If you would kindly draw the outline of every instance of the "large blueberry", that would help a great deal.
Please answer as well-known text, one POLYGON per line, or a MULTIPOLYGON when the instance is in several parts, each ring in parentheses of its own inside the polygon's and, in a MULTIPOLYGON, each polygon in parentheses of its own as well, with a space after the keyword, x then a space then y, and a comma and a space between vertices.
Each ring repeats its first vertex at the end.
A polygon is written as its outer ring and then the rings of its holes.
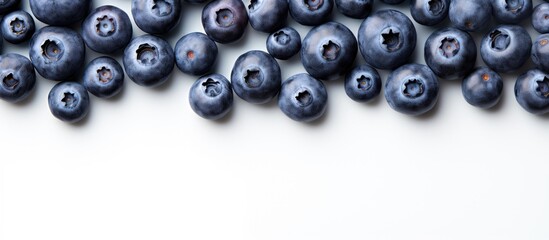
POLYGON ((488 67, 498 72, 509 72, 518 69, 527 61, 530 56, 532 42, 529 34, 523 27, 516 25, 500 25, 489 32, 483 37, 480 48, 481 57, 488 67))
POLYGON ((257 30, 262 32, 271 33, 281 28, 285 25, 288 14, 288 0, 250 0, 248 7, 249 22, 253 29, 257 30))
POLYGON ((176 63, 177 67, 184 73, 195 75, 202 75, 211 70, 217 58, 218 52, 218 48, 215 42, 206 35, 198 32, 194 32, 183 36, 177 42, 174 50, 176 63))
POLYGON ((202 14, 202 23, 205 33, 215 41, 221 43, 231 43, 236 41, 242 37, 248 24, 248 16, 246 8, 244 4, 241 0, 214 0, 206 5, 203 9, 202 14))
POLYGON ((495 106, 499 101, 501 97, 503 88, 503 81, 500 75, 494 71, 486 67, 479 67, 472 72, 465 78, 463 79, 461 87, 462 89, 462 93, 466 101, 473 106, 486 109, 495 106))
POLYGON ((335 3, 337 8, 340 12, 346 16, 353 18, 359 19, 363 19, 367 17, 370 13, 373 7, 374 1, 375 0, 335 0, 335 3))
POLYGON ((269 35, 266 41, 266 47, 268 52, 274 57, 282 60, 286 60, 292 57, 300 51, 302 44, 300 35, 294 28, 290 27, 286 27, 274 32, 269 35))
POLYGON ((354 35, 345 25, 335 22, 329 22, 313 28, 306 36, 303 41, 301 51, 301 61, 306 71, 315 78, 323 80, 335 80, 345 75, 350 67, 352 66, 357 54, 357 42, 354 35))
POLYGON ((48 0, 29 0, 30 7, 35 17, 40 21, 50 25, 63 26, 67 26, 78 22, 85 18, 89 10, 90 6, 90 0, 54 0, 56 1, 48 0))
POLYGON ((189 100, 191 107, 195 113, 204 118, 214 120, 219 119, 226 115, 232 108, 233 102, 233 94, 230 82, 223 76, 219 74, 210 74, 212 75, 207 75, 200 78, 194 82, 190 89, 189 96, 189 100))
POLYGON ((31 37, 29 54, 30 59, 38 73, 45 78, 53 80, 65 80, 69 78, 79 71, 84 64, 85 56, 85 47, 81 36, 75 31, 69 28, 48 26, 40 29, 31 37))
POLYGON ((534 10, 533 14, 532 15, 532 25, 534 29, 540 33, 549 33, 549 3, 542 3, 537 6, 534 10))
POLYGON ((289 11, 292 18, 297 22, 303 25, 316 26, 326 22, 330 20, 332 10, 334 5, 333 0, 288 0, 289 6, 289 11))
POLYGON ((88 114, 90 107, 89 95, 85 88, 80 83, 68 81, 64 81, 55 85, 50 91, 48 97, 48 104, 51 112, 55 117, 64 122, 73 123, 80 121, 88 114))
POLYGON ((533 8, 532 4, 532 0, 491 0, 494 18, 501 23, 505 23, 516 24, 523 20, 527 18, 532 14, 533 8))
POLYGON ((445 20, 448 15, 449 8, 450 4, 450 0, 411 0, 410 11, 413 19, 418 23, 423 25, 432 26, 440 23, 445 20))
POLYGON ((360 26, 358 33, 358 40, 361 53, 367 63, 377 68, 384 69, 394 69, 406 63, 409 59, 415 49, 417 38, 415 27, 408 17, 401 12, 396 10, 380 10, 364 20, 360 26))
POLYGON ((91 61, 86 67, 83 74, 83 85, 89 92, 98 97, 103 98, 109 98, 119 93, 122 89, 124 81, 124 71, 118 62, 113 58, 104 56, 106 57, 99 57, 91 61))
POLYGON ((1 33, 5 40, 11 43, 16 44, 29 40, 35 32, 35 24, 32 16, 28 13, 22 10, 18 10, 10 13, 4 16, 1 22, 1 33))
POLYGON ((449 11, 449 18, 453 25, 458 28, 462 30, 471 32, 480 30, 488 26, 492 13, 491 0, 452 0, 450 4, 449 11))
POLYGON ((424 58, 426 63, 437 76, 448 79, 454 79, 461 78, 468 74, 474 67, 477 55, 476 45, 473 38, 466 32, 455 28, 444 28, 438 30, 431 34, 425 43, 424 52, 424 58))
POLYGON ((175 27, 179 23, 181 14, 181 5, 180 0, 132 0, 131 8, 131 12, 135 22, 138 27, 145 32, 152 34, 162 34, 167 33, 175 27))
POLYGON ((379 95, 381 90, 382 84, 381 79, 377 71, 372 67, 368 65, 360 65, 355 67, 346 75, 345 80, 344 86, 346 94, 352 99, 359 102, 366 102, 371 100, 379 95))
POLYGON ((135 38, 130 42, 124 51, 123 64, 127 74, 130 79, 139 85, 149 87, 157 86, 165 82, 175 66, 175 59, 173 50, 169 43, 163 39, 152 35, 144 35, 135 38))
POLYGON ((438 81, 436 76, 427 66, 418 64, 408 64, 402 66, 391 73, 388 78, 385 85, 385 97, 391 108, 401 113, 411 115, 420 115, 426 113, 434 107, 438 99, 439 87, 438 81))
POLYGON ((278 105, 282 112, 290 118, 296 121, 305 122, 311 122, 321 117, 325 113, 327 106, 328 95, 324 84, 320 81, 305 73, 301 73, 292 76, 283 82, 278 99, 278 105))
POLYGON ((542 71, 537 69, 532 69, 520 76, 518 78, 515 84, 515 95, 516 99, 521 106, 527 111, 533 114, 540 114, 538 115, 549 113, 549 75, 542 71))
POLYGON ((0 15, 3 15, 12 11, 17 8, 20 4, 21 1, 19 0, 3 0, 1 1, 0 2, 0 15))
POLYGON ((9 54, 0 55, 0 99, 10 102, 18 102, 28 97, 34 88, 35 84, 35 74, 33 66, 29 59, 21 55, 13 53, 7 53, 9 54))
POLYGON ((105 5, 94 9, 85 19, 82 24, 82 36, 87 46, 94 51, 101 53, 111 53, 121 49, 124 49, 131 39, 133 32, 132 25, 129 16, 124 11, 117 7, 109 5, 105 5))
POLYGON ((275 59, 270 55, 262 51, 254 50, 245 53, 238 57, 233 67, 231 74, 231 82, 234 92, 241 98, 250 103, 259 104, 267 103, 276 96, 280 89, 281 83, 281 71, 279 66, 275 59))
POLYGON ((549 72, 549 34, 543 34, 538 36, 532 46, 531 55, 532 60, 535 65, 540 69, 545 72, 549 72))

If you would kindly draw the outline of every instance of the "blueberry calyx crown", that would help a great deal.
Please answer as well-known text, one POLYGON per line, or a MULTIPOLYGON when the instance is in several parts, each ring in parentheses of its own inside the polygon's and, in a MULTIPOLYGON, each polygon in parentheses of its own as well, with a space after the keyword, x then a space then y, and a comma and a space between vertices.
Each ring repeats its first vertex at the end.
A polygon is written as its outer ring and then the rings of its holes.
POLYGON ((63 51, 62 44, 57 42, 53 40, 48 39, 43 43, 41 47, 43 56, 50 60, 56 61, 60 59, 63 55, 63 51))
POLYGON ((103 67, 97 70, 98 77, 98 81, 101 83, 107 83, 111 81, 113 76, 111 70, 108 68, 104 66, 103 67))
POLYGON ((310 105, 313 101, 313 97, 309 90, 305 89, 302 89, 296 92, 295 98, 296 102, 302 107, 304 107, 310 105))
POLYGON ((545 98, 549 98, 549 78, 548 78, 545 76, 543 80, 540 80, 536 81, 537 87, 536 86, 536 91, 540 96, 545 98))
POLYGON ((248 69, 244 75, 244 79, 247 86, 251 88, 255 88, 260 86, 262 84, 263 80, 263 75, 262 75, 260 70, 258 69, 248 69))
POLYGON ((24 20, 17 18, 16 18, 10 22, 10 28, 13 33, 18 34, 16 35, 22 34, 27 31, 26 26, 24 20))
POLYGON ((316 10, 320 8, 323 5, 324 1, 325 0, 303 0, 306 7, 310 10, 316 10))
POLYGON ((506 3, 505 8, 508 12, 509 11, 513 13, 516 13, 520 11, 523 7, 524 3, 524 0, 505 0, 506 3))
POLYGON ((153 0, 153 3, 152 12, 158 16, 165 16, 169 15, 172 11, 172 7, 171 4, 164 0, 153 0))
POLYGON ((509 35, 508 34, 496 29, 492 32, 489 35, 491 43, 491 48, 500 51, 506 50, 509 45, 511 40, 509 35))
POLYGON ((204 88, 204 92, 207 96, 211 97, 215 97, 219 95, 220 94, 222 90, 221 88, 221 84, 217 81, 216 81, 211 78, 209 78, 201 84, 204 88))
POLYGON ((216 22, 219 26, 226 27, 233 25, 234 16, 233 12, 229 9, 223 8, 225 9, 220 9, 220 10, 216 12, 216 22))
POLYGON ((275 37, 276 42, 282 45, 285 45, 289 43, 291 39, 291 37, 283 31, 279 31, 274 34, 274 39, 275 37))
POLYGON ((416 98, 422 95, 424 91, 424 87, 423 82, 419 80, 414 78, 407 80, 404 84, 404 88, 402 91, 404 95, 405 96, 409 98, 416 98))
POLYGON ((443 1, 439 0, 430 0, 428 3, 429 8, 429 12, 436 16, 442 14, 445 6, 444 7, 445 3, 443 1))
POLYGON ((359 90, 363 90, 365 91, 371 88, 372 86, 372 82, 371 78, 364 76, 366 75, 361 75, 360 77, 356 79, 357 83, 357 87, 359 90))
POLYGON ((145 44, 141 44, 136 51, 137 55, 138 62, 147 65, 155 64, 157 60, 158 53, 156 47, 150 45, 146 43, 145 44))
POLYGON ((456 56, 460 49, 460 44, 458 40, 454 38, 450 37, 446 37, 441 41, 441 45, 439 47, 440 52, 441 52, 444 57, 449 58, 456 56))
POLYGON ((382 43, 385 47, 387 50, 392 51, 398 50, 400 47, 400 33, 397 31, 393 31, 392 27, 391 29, 390 27, 389 30, 384 33, 381 34, 382 39, 382 43))
POLYGON ((248 9, 251 10, 255 10, 255 7, 258 5, 259 1, 260 0, 251 0, 249 6, 248 4, 248 9))
POLYGON ((104 37, 112 35, 115 32, 116 28, 116 24, 114 19, 109 17, 106 15, 103 16, 98 18, 97 17, 96 31, 99 35, 104 37))
POLYGON ((5 89, 12 90, 14 90, 20 83, 20 81, 14 78, 13 74, 11 73, 10 73, 4 77, 2 81, 2 85, 3 84, 5 89))
POLYGON ((78 104, 78 100, 75 96, 74 93, 69 92, 65 92, 64 95, 64 96, 61 100, 65 105, 65 107, 72 108, 73 108, 78 104))
POLYGON ((332 61, 333 60, 337 59, 338 55, 339 57, 340 50, 340 46, 330 40, 328 42, 322 46, 322 55, 324 59, 332 61))

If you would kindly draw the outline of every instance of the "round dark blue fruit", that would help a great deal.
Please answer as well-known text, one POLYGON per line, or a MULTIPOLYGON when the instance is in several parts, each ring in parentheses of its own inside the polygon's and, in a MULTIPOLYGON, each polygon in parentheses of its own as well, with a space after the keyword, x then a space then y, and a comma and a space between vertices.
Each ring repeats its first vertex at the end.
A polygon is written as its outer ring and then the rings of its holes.
POLYGON ((449 13, 449 18, 453 25, 461 30, 471 32, 478 31, 488 26, 492 15, 492 7, 490 1, 492 0, 454 0, 450 2, 449 13))
POLYGON ((19 6, 21 1, 19 0, 4 0, 0 1, 0 15, 3 15, 13 11, 19 6))
POLYGON ((238 57, 233 67, 231 74, 231 82, 233 90, 239 97, 248 102, 256 104, 263 104, 272 100, 279 92, 281 85, 281 70, 276 60, 270 55, 262 51, 254 50, 245 53, 238 57))
POLYGON ((248 24, 248 16, 246 8, 244 4, 241 0, 214 0, 206 5, 203 9, 202 14, 202 23, 205 33, 216 42, 223 43, 231 43, 236 41, 242 37, 248 24))
POLYGON ((206 35, 198 32, 194 32, 183 36, 178 41, 175 46, 174 53, 175 51, 175 59, 177 67, 184 73, 195 75, 202 75, 211 70, 217 58, 218 52, 218 48, 215 42, 206 35))
POLYGON ((450 3, 450 0, 411 0, 410 11, 413 19, 418 23, 423 25, 432 26, 440 23, 446 19, 448 15, 450 3))
POLYGON ((248 10, 249 22, 254 30, 269 33, 271 33, 281 28, 285 25, 288 14, 288 0, 250 0, 250 4, 248 6, 248 10))
POLYGON ((268 52, 274 57, 278 59, 285 60, 289 59, 295 55, 300 51, 302 45, 300 35, 294 28, 290 27, 286 27, 274 32, 269 35, 266 41, 266 47, 268 52))
POLYGON ((549 34, 543 34, 538 36, 532 46, 531 55, 532 60, 535 65, 540 69, 545 72, 549 72, 549 34))
POLYGON ((453 79, 462 78, 468 74, 474 68, 477 55, 476 45, 473 38, 467 32, 454 28, 444 28, 436 31, 429 36, 425 43, 424 52, 424 58, 426 63, 437 76, 447 79, 453 79))
POLYGON ((534 29, 538 32, 543 34, 545 33, 549 33, 549 3, 542 3, 537 6, 534 10, 534 11, 532 15, 532 25, 534 29))
POLYGON ((310 122, 320 118, 325 113, 327 106, 328 95, 324 84, 320 81, 305 73, 301 73, 292 76, 283 82, 278 99, 278 106, 284 114, 295 121, 304 122, 310 122))
POLYGON ((132 0, 131 8, 131 12, 135 22, 138 27, 145 32, 152 34, 162 34, 167 33, 173 29, 178 24, 180 20, 182 10, 180 0, 132 0))
POLYGON ((56 1, 48 0, 29 0, 30 7, 33 14, 38 20, 49 25, 58 26, 66 26, 71 25, 80 21, 86 17, 90 7, 90 0, 54 0, 56 1))
POLYGON ((109 98, 118 94, 122 89, 124 81, 124 72, 120 64, 113 58, 104 56, 106 57, 99 57, 91 61, 86 67, 83 74, 83 84, 87 91, 100 98, 109 98))
POLYGON ((34 88, 36 80, 34 69, 30 60, 23 56, 15 53, 7 53, 9 54, 0 55, 0 99, 13 103, 21 101, 28 97, 34 88))
POLYGON ((82 37, 75 31, 69 28, 61 27, 46 26, 38 30, 31 39, 29 53, 30 59, 38 73, 45 78, 59 81, 69 79, 79 71, 83 67, 85 59, 85 47, 82 37))
POLYGON ((533 114, 537 114, 539 115, 549 113, 549 75, 542 71, 538 69, 532 69, 523 74, 524 75, 519 76, 515 84, 515 95, 516 99, 521 106, 527 111, 533 114))
POLYGON ((345 25, 335 22, 329 22, 313 28, 305 37, 302 43, 301 54, 301 61, 305 69, 312 77, 323 80, 334 80, 344 76, 352 65, 356 57, 358 47, 356 39, 354 35, 345 25))
POLYGON ((200 78, 194 82, 190 89, 189 98, 190 105, 194 112, 205 119, 216 120, 221 118, 229 113, 232 108, 233 102, 233 94, 230 82, 223 76, 219 74, 210 74, 212 75, 207 75, 200 78))
POLYGON ((380 93, 382 85, 381 79, 376 69, 368 65, 360 65, 353 68, 346 76, 344 85, 346 94, 353 100, 359 102, 366 102, 371 100, 378 96, 380 93))
POLYGON ((529 34, 523 27, 516 25, 500 25, 489 32, 483 37, 480 48, 481 57, 488 67, 500 73, 510 72, 519 68, 527 61, 530 56, 532 45, 532 41, 529 34))
POLYGON ((364 20, 360 26, 358 33, 358 39, 360 51, 367 63, 377 68, 384 69, 394 69, 406 63, 409 59, 415 49, 417 38, 415 27, 408 17, 401 12, 396 10, 380 10, 364 20))
POLYGON ((516 24, 527 18, 531 16, 533 9, 532 0, 491 0, 494 18, 500 23, 516 24))
POLYGON ((169 43, 162 38, 151 35, 144 35, 132 39, 124 51, 123 63, 126 73, 130 79, 140 86, 153 87, 160 85, 167 80, 175 65, 175 58, 173 50, 169 43))
POLYGON ((119 8, 114 6, 106 5, 94 9, 85 19, 82 24, 82 36, 84 41, 89 48, 100 53, 112 53, 121 49, 124 49, 132 38, 133 31, 131 22, 129 16, 119 8))
POLYGON ((375 0, 335 0, 335 3, 338 10, 343 14, 348 17, 359 19, 363 19, 367 17, 370 13, 373 7, 374 1, 375 0))
POLYGON ((289 6, 289 12, 291 16, 294 20, 300 24, 310 26, 316 26, 326 22, 330 20, 332 10, 334 5, 333 0, 288 0, 289 6))
POLYGON ((51 113, 57 118, 62 121, 70 123, 75 123, 83 119, 88 114, 90 107, 89 95, 85 88, 80 83, 68 81, 57 83, 50 91, 48 97, 48 103, 51 113))
POLYGON ((29 40, 35 32, 35 24, 32 16, 28 13, 22 10, 18 10, 10 13, 4 16, 1 22, 1 31, 3 38, 7 41, 11 43, 16 44, 29 40))
POLYGON ((402 66, 391 73, 388 78, 385 85, 385 97, 390 107, 398 112, 409 115, 419 115, 424 114, 431 110, 435 105, 437 101, 439 92, 439 85, 437 77, 427 66, 418 64, 408 64, 402 66))
POLYGON ((486 67, 479 67, 472 72, 465 78, 463 79, 461 87, 462 89, 462 93, 466 101, 473 106, 485 109, 492 108, 498 103, 501 98, 503 88, 504 84, 502 79, 500 75, 496 72, 486 67))

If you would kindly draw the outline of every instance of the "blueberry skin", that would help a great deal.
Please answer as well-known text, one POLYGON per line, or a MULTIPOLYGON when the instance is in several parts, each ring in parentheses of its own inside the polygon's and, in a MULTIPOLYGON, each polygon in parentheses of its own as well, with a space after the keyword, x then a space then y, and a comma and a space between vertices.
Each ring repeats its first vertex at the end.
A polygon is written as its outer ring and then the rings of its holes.
POLYGON ((532 25, 534 29, 538 32, 543 34, 545 33, 549 33, 549 3, 542 3, 537 6, 534 10, 532 16, 532 25))
POLYGON ((462 78, 474 69, 477 54, 476 45, 473 38, 467 32, 454 28, 450 27, 446 28, 440 29, 431 34, 425 43, 424 50, 424 58, 426 63, 437 76, 447 79, 453 79, 462 78))
POLYGON ((196 114, 206 119, 215 120, 219 119, 226 115, 232 109, 233 101, 233 94, 230 82, 223 76, 219 74, 210 74, 212 75, 207 75, 200 78, 191 86, 189 94, 189 100, 191 107, 196 114))
POLYGON ((263 104, 269 102, 276 96, 280 89, 281 85, 281 71, 279 66, 275 59, 272 56, 265 52, 256 50, 252 50, 245 53, 238 57, 232 69, 231 76, 231 82, 233 90, 239 97, 248 102, 256 104, 263 104))
POLYGON ((538 69, 532 69, 523 74, 524 75, 519 76, 515 84, 515 95, 516 99, 521 106, 527 111, 533 114, 539 115, 549 113, 549 75, 542 71, 538 69))
POLYGON ((87 91, 80 83, 68 81, 64 81, 56 84, 50 91, 48 97, 48 103, 51 113, 57 118, 62 121, 70 123, 75 123, 83 119, 88 114, 90 106, 89 96, 87 91))
POLYGON ((215 42, 206 35, 199 32, 194 32, 183 36, 179 39, 174 48, 176 65, 184 73, 195 75, 202 75, 211 70, 217 58, 218 52, 218 48, 215 42))
POLYGON ((288 0, 289 6, 289 12, 291 16, 294 20, 300 24, 308 26, 317 26, 328 21, 329 21, 333 7, 333 0, 288 0))
POLYGON ((301 73, 292 76, 283 82, 278 99, 278 105, 282 112, 290 118, 296 121, 303 122, 311 122, 321 117, 325 113, 327 105, 328 95, 324 84, 320 81, 305 73, 301 73))
POLYGON ((288 14, 288 0, 250 0, 250 4, 248 6, 248 10, 249 22, 254 30, 263 32, 267 33, 271 33, 281 28, 285 25, 288 14))
POLYGON ((242 37, 248 24, 248 16, 246 8, 244 4, 241 0, 214 0, 206 5, 203 9, 202 14, 202 24, 206 34, 215 41, 219 43, 231 43, 236 41, 242 37))
POLYGON ((30 94, 34 88, 36 80, 34 68, 30 60, 23 56, 15 53, 7 53, 9 54, 0 55, 0 99, 8 102, 15 103, 26 99, 30 94))
POLYGON ((118 94, 122 89, 124 81, 124 72, 120 64, 113 58, 104 56, 96 58, 89 63, 84 70, 83 77, 83 84, 87 91, 100 98, 109 98, 118 94))
POLYGON ((437 25, 446 19, 448 15, 450 3, 450 0, 411 0, 410 11, 413 19, 418 23, 422 25, 431 26, 437 25))
POLYGON ((345 80, 344 86, 346 94, 353 100, 359 102, 366 102, 371 100, 376 97, 380 94, 382 84, 381 79, 376 69, 368 65, 360 65, 355 67, 346 75, 345 80))
POLYGON ((532 4, 532 0, 491 0, 494 18, 499 22, 502 23, 512 24, 516 24, 527 18, 532 14, 533 8, 532 4))
POLYGON ((123 64, 129 78, 137 84, 146 87, 154 87, 166 82, 175 65, 175 60, 174 51, 167 41, 159 37, 151 35, 145 35, 133 38, 124 51, 123 64))
POLYGON ((29 0, 30 7, 33 14, 38 20, 45 23, 49 25, 58 26, 66 26, 71 25, 80 21, 85 18, 89 10, 90 6, 90 0, 29 0))
POLYGON ((491 0, 452 0, 450 4, 449 11, 448 15, 450 20, 454 26, 461 30, 471 32, 479 31, 489 25, 492 13, 492 7, 490 3, 491 0))
POLYGON ((115 52, 126 47, 132 37, 133 31, 131 22, 129 16, 124 11, 117 7, 109 5, 105 5, 94 9, 85 19, 82 24, 82 36, 87 46, 91 49, 97 52, 106 54, 115 52))
POLYGON ((479 67, 472 72, 465 78, 463 79, 461 87, 463 96, 468 103, 473 106, 485 109, 492 108, 498 103, 501 98, 503 88, 504 84, 502 79, 500 75, 496 72, 486 67, 479 67))
POLYGON ((381 0, 381 2, 385 2, 383 3, 394 5, 399 4, 405 1, 406 0, 381 0))
POLYGON ((374 1, 374 0, 335 0, 335 3, 338 10, 345 16, 357 19, 363 19, 367 17, 370 13, 373 7, 374 1))
POLYGON ((18 10, 10 13, 4 16, 0 24, 2 35, 5 40, 11 43, 16 44, 29 40, 35 32, 35 25, 34 20, 30 14, 22 10, 18 10))
POLYGON ((549 68, 549 34, 543 34, 538 36, 532 46, 531 55, 532 60, 535 65, 540 69, 545 72, 548 72, 549 68))
POLYGON ((20 0, 2 0, 4 1, 0 1, 0 15, 3 15, 13 11, 20 5, 20 0))
POLYGON ((297 54, 300 50, 302 45, 301 38, 300 34, 292 27, 286 27, 274 32, 269 35, 266 41, 266 47, 268 52, 274 57, 282 60, 286 60, 292 57, 297 54))
POLYGON ((530 56, 532 41, 529 34, 523 27, 516 25, 500 25, 495 28, 486 34, 481 41, 480 52, 482 58, 488 67, 500 73, 510 72, 519 68, 527 61, 530 56))
POLYGON ((305 69, 312 77, 323 80, 335 80, 345 75, 355 60, 358 48, 356 39, 354 35, 345 25, 335 22, 329 22, 313 28, 306 36, 303 41, 301 51, 301 62, 305 69))
POLYGON ((376 68, 383 69, 394 69, 406 63, 409 59, 415 49, 417 38, 415 27, 408 17, 401 12, 396 10, 380 10, 365 19, 360 26, 358 33, 358 41, 361 54, 368 64, 376 68))
POLYGON ((419 64, 408 64, 402 66, 391 73, 388 78, 385 85, 385 97, 391 108, 401 113, 414 116, 424 114, 433 108, 437 102, 439 90, 439 84, 436 76, 427 66, 419 64))
POLYGON ((132 0, 131 7, 131 12, 136 25, 145 32, 152 34, 162 34, 167 33, 175 27, 179 23, 181 14, 181 5, 180 0, 132 0))
POLYGON ((47 26, 38 30, 31 39, 29 53, 30 59, 38 73, 45 78, 58 81, 65 80, 72 77, 83 67, 85 59, 85 47, 82 37, 75 31, 69 28, 63 27, 47 26))

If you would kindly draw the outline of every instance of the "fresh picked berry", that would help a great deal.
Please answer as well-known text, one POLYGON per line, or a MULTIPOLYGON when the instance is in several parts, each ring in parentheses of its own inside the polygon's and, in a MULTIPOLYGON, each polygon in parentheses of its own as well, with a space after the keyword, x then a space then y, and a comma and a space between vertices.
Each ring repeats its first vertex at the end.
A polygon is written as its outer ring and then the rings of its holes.
POLYGON ((303 122, 310 122, 318 119, 326 112, 328 96, 326 88, 322 82, 305 73, 301 73, 292 76, 283 82, 278 99, 278 105, 282 112, 290 118, 296 121, 303 122))
POLYGON ((480 50, 481 56, 488 67, 500 73, 504 73, 513 71, 519 68, 527 61, 530 56, 532 45, 532 41, 529 34, 523 27, 516 25, 500 25, 493 29, 484 36, 481 43, 480 50))
POLYGON ((19 10, 10 13, 4 16, 1 22, 1 31, 3 38, 7 41, 11 43, 16 44, 29 40, 35 32, 35 24, 33 19, 31 15, 23 10, 19 10))
POLYGON ((94 9, 86 18, 82 24, 82 36, 84 41, 89 48, 100 53, 112 53, 119 50, 124 49, 132 38, 133 31, 131 22, 129 16, 119 8, 114 6, 106 5, 94 9))
POLYGON ((288 0, 289 6, 289 12, 291 16, 294 20, 300 24, 310 26, 317 26, 326 22, 330 20, 331 15, 334 3, 333 4, 333 0, 288 0))
POLYGON ((370 13, 373 7, 374 1, 375 0, 335 0, 335 3, 338 10, 343 14, 348 17, 354 18, 357 19, 363 19, 367 17, 370 13))
POLYGON ((29 0, 30 7, 33 14, 38 20, 49 25, 56 26, 66 26, 71 25, 80 21, 85 18, 89 10, 90 6, 90 0, 54 0, 56 1, 48 0, 29 0))
POLYGON ((543 34, 545 33, 549 33, 549 3, 544 3, 537 5, 534 10, 532 16, 532 25, 534 29, 538 32, 543 34))
POLYGON ((248 16, 246 8, 244 4, 241 0, 214 0, 209 3, 203 8, 202 15, 202 23, 205 33, 215 41, 221 43, 231 43, 237 41, 243 36, 248 24, 248 16))
POLYGON ((459 29, 464 31, 473 32, 486 28, 489 24, 492 14, 492 6, 490 2, 491 0, 452 0, 450 4, 449 11, 449 18, 453 25, 459 29))
POLYGON ((494 18, 500 23, 514 24, 518 24, 523 20, 531 16, 533 9, 532 0, 491 0, 494 18))
POLYGON ((425 43, 424 52, 424 58, 426 63, 437 76, 447 79, 455 79, 462 78, 470 72, 474 68, 477 55, 476 45, 473 38, 467 32, 454 28, 442 28, 431 34, 425 43))
POLYGON ((124 81, 124 72, 120 64, 114 59, 110 57, 100 57, 91 61, 86 67, 83 74, 83 85, 89 92, 98 97, 103 98, 109 98, 119 93, 122 89, 124 81))
POLYGON ((250 4, 248 6, 248 10, 249 22, 254 30, 263 32, 267 33, 271 33, 281 28, 285 25, 288 14, 288 0, 250 0, 250 4))
POLYGON ((144 35, 135 38, 129 43, 124 52, 123 63, 126 73, 130 79, 139 85, 147 87, 154 87, 166 82, 174 67, 175 63, 175 58, 173 50, 169 43, 162 38, 151 35, 144 35))
POLYGON ((132 0, 131 9, 132 15, 137 26, 142 30, 150 34, 164 34, 170 31, 179 23, 182 10, 180 0, 132 0))
POLYGON ((413 19, 418 23, 424 25, 431 26, 439 24, 447 18, 450 4, 450 0, 412 0, 410 7, 410 12, 413 19))
POLYGON ((346 94, 353 100, 359 102, 366 102, 371 100, 378 96, 380 93, 382 85, 381 79, 376 69, 368 65, 359 65, 354 68, 346 75, 345 80, 344 86, 346 94))
POLYGON ((239 97, 248 102, 256 104, 263 104, 272 100, 279 92, 281 85, 281 70, 276 60, 270 55, 262 51, 253 50, 245 53, 238 57, 233 67, 231 74, 231 82, 233 90, 239 97))
POLYGON ((516 99, 521 106, 527 111, 533 114, 539 115, 549 113, 549 75, 542 71, 538 69, 532 69, 523 74, 524 75, 519 76, 515 84, 515 95, 516 99))
POLYGON ((297 54, 300 50, 302 45, 301 38, 300 34, 292 27, 286 27, 274 32, 269 35, 266 41, 266 47, 268 52, 274 57, 282 60, 286 60, 292 57, 297 54))
POLYGON ((233 102, 233 94, 230 82, 223 76, 219 74, 210 74, 212 75, 207 75, 200 78, 194 82, 190 89, 189 98, 190 105, 194 112, 205 119, 216 120, 221 118, 228 114, 232 108, 233 102))
POLYGON ((217 58, 218 52, 218 48, 215 42, 205 34, 197 32, 193 32, 183 36, 178 41, 175 46, 174 53, 175 51, 175 59, 177 67, 184 73, 195 75, 202 75, 211 70, 217 58))
POLYGON ((462 89, 462 93, 466 101, 473 106, 485 109, 492 108, 498 103, 501 98, 503 87, 504 86, 503 81, 500 75, 494 71, 486 67, 479 67, 463 79, 461 87, 462 89))
POLYGON ((34 88, 36 80, 34 68, 30 60, 23 56, 15 53, 7 53, 9 54, 0 55, 0 99, 13 103, 22 101, 28 97, 34 88))
POLYGON ((57 83, 50 91, 48 97, 48 103, 51 113, 57 118, 62 121, 70 123, 75 123, 83 119, 88 114, 90 107, 89 95, 85 88, 80 83, 68 81, 57 83))

